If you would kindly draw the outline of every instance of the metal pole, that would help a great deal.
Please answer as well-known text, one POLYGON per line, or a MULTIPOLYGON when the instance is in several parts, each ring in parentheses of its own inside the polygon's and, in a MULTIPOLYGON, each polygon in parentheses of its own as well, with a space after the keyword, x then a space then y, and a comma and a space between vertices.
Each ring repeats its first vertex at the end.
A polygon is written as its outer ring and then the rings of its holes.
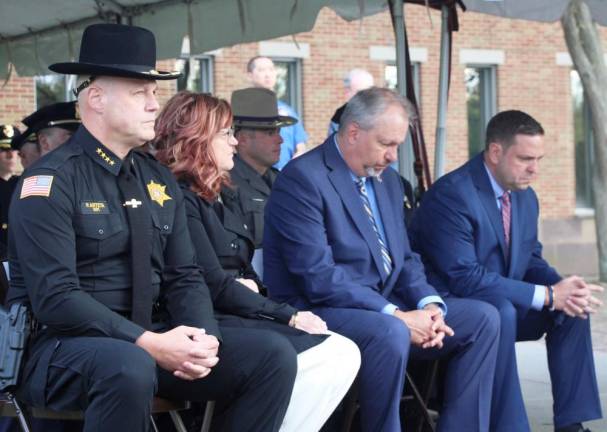
POLYGON ((444 174, 446 138, 446 125, 448 93, 449 65, 449 41, 450 35, 448 29, 448 24, 449 12, 447 7, 443 5, 442 10, 441 39, 440 56, 439 87, 437 113, 436 142, 435 151, 434 178, 436 180, 444 174))
MULTIPOLYGON (((403 0, 390 0, 390 6, 392 10, 393 26, 395 37, 396 64, 397 68, 397 89, 400 94, 407 97, 407 87, 406 83, 407 73, 405 54, 405 37, 404 14, 404 5, 403 0)), ((398 168, 400 174, 411 182, 414 188, 416 179, 413 168, 413 162, 414 158, 411 137, 408 133, 405 143, 399 147, 398 154, 398 168)))

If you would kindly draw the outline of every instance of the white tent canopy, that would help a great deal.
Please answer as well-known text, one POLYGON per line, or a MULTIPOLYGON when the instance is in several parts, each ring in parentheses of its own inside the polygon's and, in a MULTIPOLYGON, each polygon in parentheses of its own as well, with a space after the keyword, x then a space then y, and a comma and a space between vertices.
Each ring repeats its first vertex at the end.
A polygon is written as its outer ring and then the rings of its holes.
MULTIPOLYGON (((244 42, 258 41, 311 30, 321 8, 329 7, 345 20, 353 20, 387 10, 388 0, 44 0, 1 0, 0 7, 0 77, 6 77, 8 62, 12 63, 21 77, 48 73, 47 66, 52 63, 77 58, 82 30, 88 25, 95 22, 119 20, 124 23, 147 27, 155 33, 158 45, 158 58, 173 58, 179 55, 183 37, 190 35, 191 52, 199 53, 244 42)), ((550 21, 559 19, 569 0, 461 0, 469 10, 516 18, 550 21)), ((607 7, 605 0, 587 0, 598 23, 607 24, 607 7)), ((457 0, 427 0, 432 7, 453 3, 457 0)), ((425 0, 404 0, 424 4, 425 0)))

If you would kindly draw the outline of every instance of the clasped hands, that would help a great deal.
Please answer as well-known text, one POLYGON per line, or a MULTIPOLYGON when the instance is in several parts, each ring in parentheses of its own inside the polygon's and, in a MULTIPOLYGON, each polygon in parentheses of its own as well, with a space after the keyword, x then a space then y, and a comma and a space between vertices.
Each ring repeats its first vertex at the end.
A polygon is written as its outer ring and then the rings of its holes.
POLYGON ((394 316, 402 320, 409 329, 411 334, 411 343, 424 349, 437 347, 439 349, 443 347, 443 341, 446 336, 454 336, 454 331, 445 323, 441 309, 436 304, 429 304, 421 310, 416 310, 404 312, 399 310, 394 311, 394 316))
POLYGON ((145 350, 154 358, 158 365, 164 369, 172 372, 174 376, 186 380, 194 380, 206 377, 219 360, 218 355, 219 342, 215 336, 206 334, 205 330, 186 326, 180 326, 163 333, 145 332, 136 340, 136 344, 145 350))
POLYGON ((569 316, 587 319, 589 314, 595 313, 598 307, 602 306, 602 301, 595 297, 594 293, 600 293, 604 291, 604 287, 594 284, 588 283, 582 278, 578 276, 571 276, 562 280, 553 286, 553 294, 554 298, 553 303, 555 309, 563 312, 569 316))

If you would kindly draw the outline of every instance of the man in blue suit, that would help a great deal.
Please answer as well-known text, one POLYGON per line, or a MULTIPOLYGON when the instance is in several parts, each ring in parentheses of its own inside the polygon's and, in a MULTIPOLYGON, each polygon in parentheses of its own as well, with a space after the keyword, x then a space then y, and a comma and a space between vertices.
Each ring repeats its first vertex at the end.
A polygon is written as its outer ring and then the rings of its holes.
POLYGON ((322 145, 289 163, 278 177, 267 205, 264 238, 264 280, 272 297, 289 303, 300 309, 311 309, 326 321, 330 329, 351 338, 361 349, 360 396, 361 420, 363 431, 400 432, 399 406, 409 354, 426 360, 449 355, 444 403, 439 422, 439 431, 487 431, 499 326, 497 312, 493 306, 479 301, 450 298, 442 299, 427 281, 419 257, 411 251, 404 224, 402 183, 397 173, 388 166, 397 159, 397 149, 405 140, 412 110, 406 100, 388 89, 371 88, 358 93, 349 102, 342 116, 341 129, 322 145))
POLYGON ((557 432, 584 431, 581 422, 602 417, 592 354, 589 320, 585 319, 601 303, 591 294, 603 288, 588 283, 576 276, 563 279, 542 257, 542 247, 537 238, 538 202, 535 192, 529 186, 538 174, 539 163, 544 155, 543 127, 530 116, 520 111, 505 111, 492 118, 487 127, 485 151, 458 169, 438 180, 425 195, 412 223, 411 234, 414 249, 422 254, 430 282, 441 292, 449 292, 460 297, 485 300, 498 308, 501 320, 500 344, 495 377, 491 419, 491 431, 530 431, 523 401, 517 371, 514 345, 517 340, 536 340, 545 334, 554 401, 554 425, 557 432))

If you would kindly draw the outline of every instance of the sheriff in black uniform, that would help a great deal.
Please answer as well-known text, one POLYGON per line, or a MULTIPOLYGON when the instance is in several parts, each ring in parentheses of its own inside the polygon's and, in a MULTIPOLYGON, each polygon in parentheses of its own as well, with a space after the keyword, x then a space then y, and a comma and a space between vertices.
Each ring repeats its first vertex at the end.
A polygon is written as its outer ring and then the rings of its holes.
POLYGON ((155 97, 156 79, 175 79, 178 74, 155 71, 155 43, 153 33, 141 28, 111 24, 95 24, 84 30, 79 63, 61 63, 50 66, 55 72, 79 74, 82 78, 77 89, 83 125, 67 143, 35 164, 18 184, 12 205, 9 247, 11 275, 9 302, 27 302, 41 327, 31 346, 18 396, 32 405, 59 410, 85 409, 85 431, 148 431, 151 401, 154 394, 174 399, 217 400, 220 413, 218 427, 225 431, 278 431, 287 407, 296 371, 296 353, 288 343, 273 340, 247 329, 220 328, 214 318, 209 292, 195 260, 185 217, 183 194, 168 170, 135 148, 154 137, 154 118, 159 107, 155 97))
POLYGON ((236 189, 225 189, 222 194, 225 205, 234 211, 243 215, 246 227, 254 241, 255 248, 261 248, 263 237, 264 209, 273 184, 279 172, 272 166, 279 160, 282 141, 280 134, 280 127, 294 125, 298 120, 292 117, 279 115, 277 107, 276 94, 270 90, 262 88, 247 88, 233 92, 231 102, 236 137, 238 141, 238 153, 234 160, 234 168, 229 172, 236 189))

